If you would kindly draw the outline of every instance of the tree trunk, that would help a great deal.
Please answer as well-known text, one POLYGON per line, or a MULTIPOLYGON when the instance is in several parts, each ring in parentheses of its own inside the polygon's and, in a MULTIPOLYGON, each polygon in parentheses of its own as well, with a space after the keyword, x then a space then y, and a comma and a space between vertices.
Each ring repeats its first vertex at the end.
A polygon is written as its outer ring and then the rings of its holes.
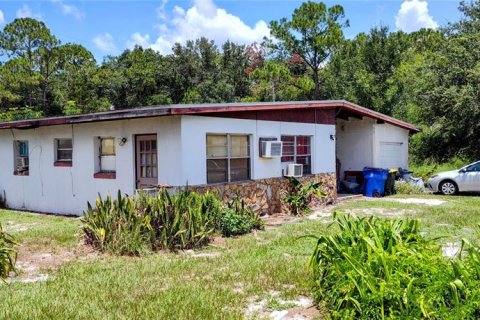
POLYGON ((275 102, 276 100, 276 96, 275 89, 276 91, 275 85, 275 81, 272 81, 272 101, 275 102))
POLYGON ((319 100, 320 98, 320 87, 319 72, 318 68, 314 68, 316 69, 313 69, 313 74, 315 88, 314 86, 314 100, 319 100))

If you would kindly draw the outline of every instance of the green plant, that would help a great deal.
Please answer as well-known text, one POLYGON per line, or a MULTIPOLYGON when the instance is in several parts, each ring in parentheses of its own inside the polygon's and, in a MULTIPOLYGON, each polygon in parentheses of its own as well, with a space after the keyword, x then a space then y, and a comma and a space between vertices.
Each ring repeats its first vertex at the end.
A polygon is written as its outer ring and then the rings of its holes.
POLYGON ((150 217, 142 212, 137 210, 135 200, 127 195, 123 196, 119 190, 116 201, 109 195, 104 201, 100 195, 96 202, 95 210, 88 202, 88 208, 82 219, 86 242, 93 245, 103 251, 108 251, 120 254, 127 254, 138 255, 143 253, 148 250, 146 234, 150 227, 150 217))
POLYGON ((232 236, 245 234, 250 232, 255 229, 263 229, 264 227, 263 221, 261 219, 254 211, 251 207, 245 205, 245 202, 239 198, 235 198, 227 203, 227 207, 224 212, 220 219, 220 230, 223 236, 229 237, 232 236))
POLYGON ((334 226, 338 227, 339 232, 333 235, 323 235, 317 238, 317 243, 311 259, 311 265, 316 283, 315 295, 317 299, 323 301, 331 312, 331 316, 336 319, 416 319, 423 318, 446 319, 475 319, 480 315, 480 306, 478 302, 480 297, 480 274, 478 248, 471 246, 467 255, 462 259, 448 259, 443 257, 440 247, 432 240, 427 240, 419 233, 419 220, 384 220, 377 218, 357 218, 336 212, 334 216, 334 226))
POLYGON ((218 219, 221 209, 220 201, 212 194, 208 193, 204 195, 182 189, 175 195, 170 195, 166 189, 161 189, 156 197, 144 197, 139 201, 140 205, 139 209, 144 211, 150 216, 151 232, 150 240, 153 249, 160 249, 164 248, 175 249, 186 249, 199 246, 207 243, 214 232, 218 223, 218 219))
POLYGON ((11 271, 15 272, 16 251, 13 246, 17 245, 12 236, 11 236, 4 231, 0 223, 0 280, 4 281, 9 275, 11 271))
POLYGON ((407 182, 409 181, 401 181, 401 180, 395 182, 395 193, 398 194, 410 195, 415 194, 424 194, 426 193, 424 189, 420 186, 413 183, 407 182))
POLYGON ((282 201, 288 205, 290 210, 293 215, 297 215, 307 213, 310 211, 309 204, 314 196, 321 197, 326 195, 318 189, 322 186, 322 182, 311 182, 303 184, 297 179, 293 177, 289 177, 289 184, 288 193, 282 197, 282 201))
POLYGON ((222 210, 221 203, 211 192, 203 195, 183 189, 173 196, 165 189, 160 189, 156 196, 141 194, 137 197, 124 196, 119 192, 115 201, 109 195, 104 201, 100 196, 97 200, 95 209, 88 203, 88 208, 82 219, 83 227, 87 242, 104 251, 108 251, 120 254, 127 254, 138 255, 150 250, 172 249, 170 250, 193 248, 207 243, 215 231, 219 229, 220 223, 220 217, 222 210))

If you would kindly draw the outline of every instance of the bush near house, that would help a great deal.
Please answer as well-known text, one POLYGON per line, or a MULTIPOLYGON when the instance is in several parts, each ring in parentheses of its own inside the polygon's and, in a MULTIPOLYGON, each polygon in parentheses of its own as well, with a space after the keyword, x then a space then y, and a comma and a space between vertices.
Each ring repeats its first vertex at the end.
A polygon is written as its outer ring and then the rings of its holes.
POLYGON ((263 229, 263 222, 260 218, 254 211, 251 207, 246 206, 244 201, 238 198, 237 198, 227 203, 227 207, 224 213, 220 219, 220 229, 223 235, 228 237, 233 236, 245 234, 250 232, 255 229, 263 229))
POLYGON ((339 228, 339 232, 333 235, 319 237, 311 261, 316 284, 315 294, 317 299, 323 301, 334 319, 418 319, 422 318, 443 319, 478 319, 480 315, 480 250, 464 240, 462 249, 465 254, 461 257, 450 259, 443 257, 441 247, 431 240, 427 240, 419 233, 419 220, 384 220, 377 218, 357 218, 339 213, 334 213, 334 225, 339 228))
POLYGON ((399 180, 401 181, 396 181, 395 184, 394 188, 395 190, 395 194, 411 195, 418 194, 424 194, 426 193, 425 189, 421 187, 418 185, 405 181, 399 180))
POLYGON ((15 242, 13 238, 3 230, 1 223, 0 225, 0 280, 3 281, 9 276, 10 272, 15 271, 16 252, 14 248, 15 242))
POLYGON ((89 204, 82 220, 86 241, 101 250, 121 254, 139 255, 152 250, 168 249, 172 250, 189 249, 207 244, 215 233, 222 233, 225 237, 248 232, 255 228, 259 229, 263 227, 260 219, 253 211, 236 200, 227 207, 212 193, 201 194, 186 190, 181 190, 173 196, 165 189, 161 189, 155 197, 143 193, 137 197, 123 196, 119 190, 116 201, 109 196, 104 201, 100 196, 97 200, 95 209, 89 204))
POLYGON ((309 213, 311 209, 310 209, 309 205, 312 200, 313 196, 322 197, 326 195, 318 189, 322 186, 322 182, 310 182, 303 185, 296 177, 289 177, 289 184, 288 193, 282 197, 282 201, 289 207, 290 212, 294 215, 299 215, 309 213))

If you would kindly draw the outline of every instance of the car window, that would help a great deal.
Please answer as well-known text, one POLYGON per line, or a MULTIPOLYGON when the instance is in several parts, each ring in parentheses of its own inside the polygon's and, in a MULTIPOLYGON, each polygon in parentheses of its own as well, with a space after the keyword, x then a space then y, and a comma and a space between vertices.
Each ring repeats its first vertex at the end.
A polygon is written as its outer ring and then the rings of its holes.
POLYGON ((475 163, 477 164, 474 164, 468 167, 467 170, 470 171, 480 172, 480 163, 475 163))

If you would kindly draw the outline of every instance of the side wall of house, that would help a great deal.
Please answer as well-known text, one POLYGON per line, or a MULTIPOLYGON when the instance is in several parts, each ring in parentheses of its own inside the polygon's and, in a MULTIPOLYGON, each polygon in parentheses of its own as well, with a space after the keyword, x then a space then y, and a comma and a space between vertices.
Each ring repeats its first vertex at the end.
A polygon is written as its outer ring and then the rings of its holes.
POLYGON ((134 137, 138 134, 158 134, 159 182, 176 185, 182 182, 180 121, 179 117, 158 118, 129 120, 85 124, 44 127, 28 130, 0 130, 0 153, 1 157, 0 176, 0 195, 5 196, 7 205, 12 208, 55 213, 80 215, 85 210, 87 201, 93 202, 99 193, 103 195, 116 194, 118 190, 132 194, 135 189, 135 166, 134 137), (103 179, 93 178, 98 165, 98 137, 116 137, 116 179, 103 179), (14 148, 13 144, 15 140, 25 140, 29 142, 29 157, 30 167, 28 176, 14 176, 14 148), (73 167, 54 167, 55 153, 54 141, 59 138, 73 138, 73 167), (128 139, 122 147, 118 144, 123 137, 128 139))
POLYGON ((206 171, 206 133, 235 134, 245 134, 250 135, 252 168, 251 175, 252 179, 262 179, 278 177, 282 177, 282 166, 280 158, 262 159, 259 154, 259 137, 275 137, 280 140, 281 135, 306 135, 312 137, 312 174, 335 172, 335 142, 329 137, 335 134, 335 125, 321 124, 255 120, 222 118, 195 116, 182 116, 182 163, 184 182, 190 185, 202 185, 207 183, 206 171))

